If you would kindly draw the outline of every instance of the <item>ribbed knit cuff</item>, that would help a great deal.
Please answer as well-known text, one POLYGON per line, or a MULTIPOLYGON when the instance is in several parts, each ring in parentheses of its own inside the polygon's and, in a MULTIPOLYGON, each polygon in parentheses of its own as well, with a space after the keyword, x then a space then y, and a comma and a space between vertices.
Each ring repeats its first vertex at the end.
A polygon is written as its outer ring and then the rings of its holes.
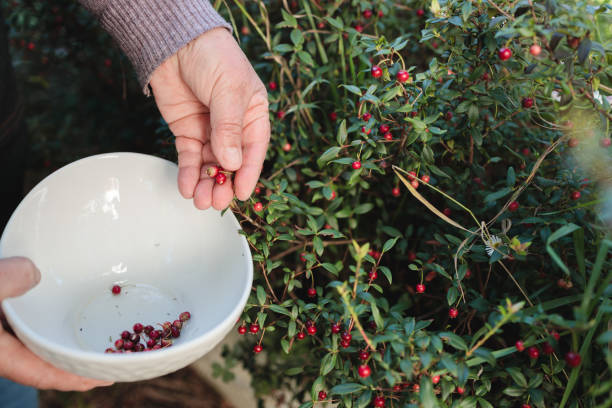
POLYGON ((133 64, 145 94, 150 95, 149 85, 150 78, 153 72, 159 65, 189 42, 208 30, 217 27, 225 27, 231 31, 231 27, 216 11, 207 0, 82 0, 98 17, 103 27, 110 33, 133 64))

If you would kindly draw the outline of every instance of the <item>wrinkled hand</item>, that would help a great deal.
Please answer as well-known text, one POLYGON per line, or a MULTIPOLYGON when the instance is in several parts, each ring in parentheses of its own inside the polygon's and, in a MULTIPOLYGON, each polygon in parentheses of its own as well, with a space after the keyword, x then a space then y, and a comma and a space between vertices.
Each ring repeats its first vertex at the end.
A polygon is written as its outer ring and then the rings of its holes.
POLYGON ((195 206, 200 209, 206 209, 212 206, 219 210, 227 207, 235 195, 239 200, 246 200, 253 190, 259 177, 265 156, 270 135, 267 91, 229 31, 222 27, 208 31, 182 48, 154 71, 150 82, 158 108, 175 136, 179 167, 178 184, 180 193, 186 198, 193 198, 195 206), (219 163, 226 171, 235 171, 233 180, 219 185, 206 174, 206 168, 219 163))
MULTIPOLYGON (((41 389, 55 389, 63 391, 85 391, 98 386, 106 386, 112 383, 85 378, 61 370, 42 360, 25 347, 17 338, 3 330, 0 325, 0 376, 22 384, 41 389)), ((27 258, 15 257, 13 258, 0 259, 0 301, 6 298, 18 296, 26 292, 38 283, 40 279, 40 273, 34 264, 27 258)))

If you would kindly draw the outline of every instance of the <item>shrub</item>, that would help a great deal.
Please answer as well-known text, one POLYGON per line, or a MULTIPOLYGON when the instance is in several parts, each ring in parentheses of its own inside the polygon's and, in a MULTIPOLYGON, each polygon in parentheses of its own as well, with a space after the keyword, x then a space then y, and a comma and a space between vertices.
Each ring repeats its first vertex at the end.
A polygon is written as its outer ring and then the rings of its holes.
MULTIPOLYGON (((246 53, 269 88, 273 137, 261 183, 251 201, 233 205, 252 249, 257 270, 252 294, 238 327, 260 326, 228 353, 228 368, 238 359, 253 373, 253 385, 260 397, 288 390, 293 401, 308 407, 332 401, 342 407, 426 407, 609 406, 612 388, 609 319, 612 272, 603 191, 610 186, 609 171, 612 160, 609 146, 612 84, 611 12, 603 2, 559 0, 533 1, 366 1, 325 2, 304 0, 285 2, 216 2, 231 21, 246 53), (263 353, 252 353, 255 345, 262 345, 263 353)), ((161 125, 162 140, 171 136, 161 125)), ((160 154, 173 154, 162 145, 160 154)))

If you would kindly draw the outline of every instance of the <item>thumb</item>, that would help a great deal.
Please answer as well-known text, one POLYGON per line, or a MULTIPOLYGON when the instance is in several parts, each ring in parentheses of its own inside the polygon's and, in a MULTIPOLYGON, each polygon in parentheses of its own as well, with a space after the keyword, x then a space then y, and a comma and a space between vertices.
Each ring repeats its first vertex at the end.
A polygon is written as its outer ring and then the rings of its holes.
POLYGON ((23 257, 13 257, 11 258, 0 259, 0 300, 10 297, 15 297, 23 294, 39 283, 41 276, 39 270, 30 259, 23 257))
POLYGON ((246 101, 243 93, 245 89, 240 89, 233 86, 216 89, 211 99, 210 107, 211 133, 211 145, 213 154, 219 161, 219 163, 225 170, 234 171, 238 170, 242 165, 242 144, 243 120, 246 108, 246 101))

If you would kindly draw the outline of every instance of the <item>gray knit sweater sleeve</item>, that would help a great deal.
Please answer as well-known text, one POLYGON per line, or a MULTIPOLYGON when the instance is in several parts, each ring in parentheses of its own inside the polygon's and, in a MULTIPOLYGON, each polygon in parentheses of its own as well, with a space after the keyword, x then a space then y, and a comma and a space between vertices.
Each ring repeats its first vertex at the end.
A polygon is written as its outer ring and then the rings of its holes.
POLYGON ((84 6, 96 15, 104 29, 109 32, 132 63, 136 71, 145 94, 149 94, 149 84, 151 73, 164 61, 190 41, 206 31, 216 27, 225 27, 231 30, 231 26, 218 14, 207 0, 79 0, 84 6))

